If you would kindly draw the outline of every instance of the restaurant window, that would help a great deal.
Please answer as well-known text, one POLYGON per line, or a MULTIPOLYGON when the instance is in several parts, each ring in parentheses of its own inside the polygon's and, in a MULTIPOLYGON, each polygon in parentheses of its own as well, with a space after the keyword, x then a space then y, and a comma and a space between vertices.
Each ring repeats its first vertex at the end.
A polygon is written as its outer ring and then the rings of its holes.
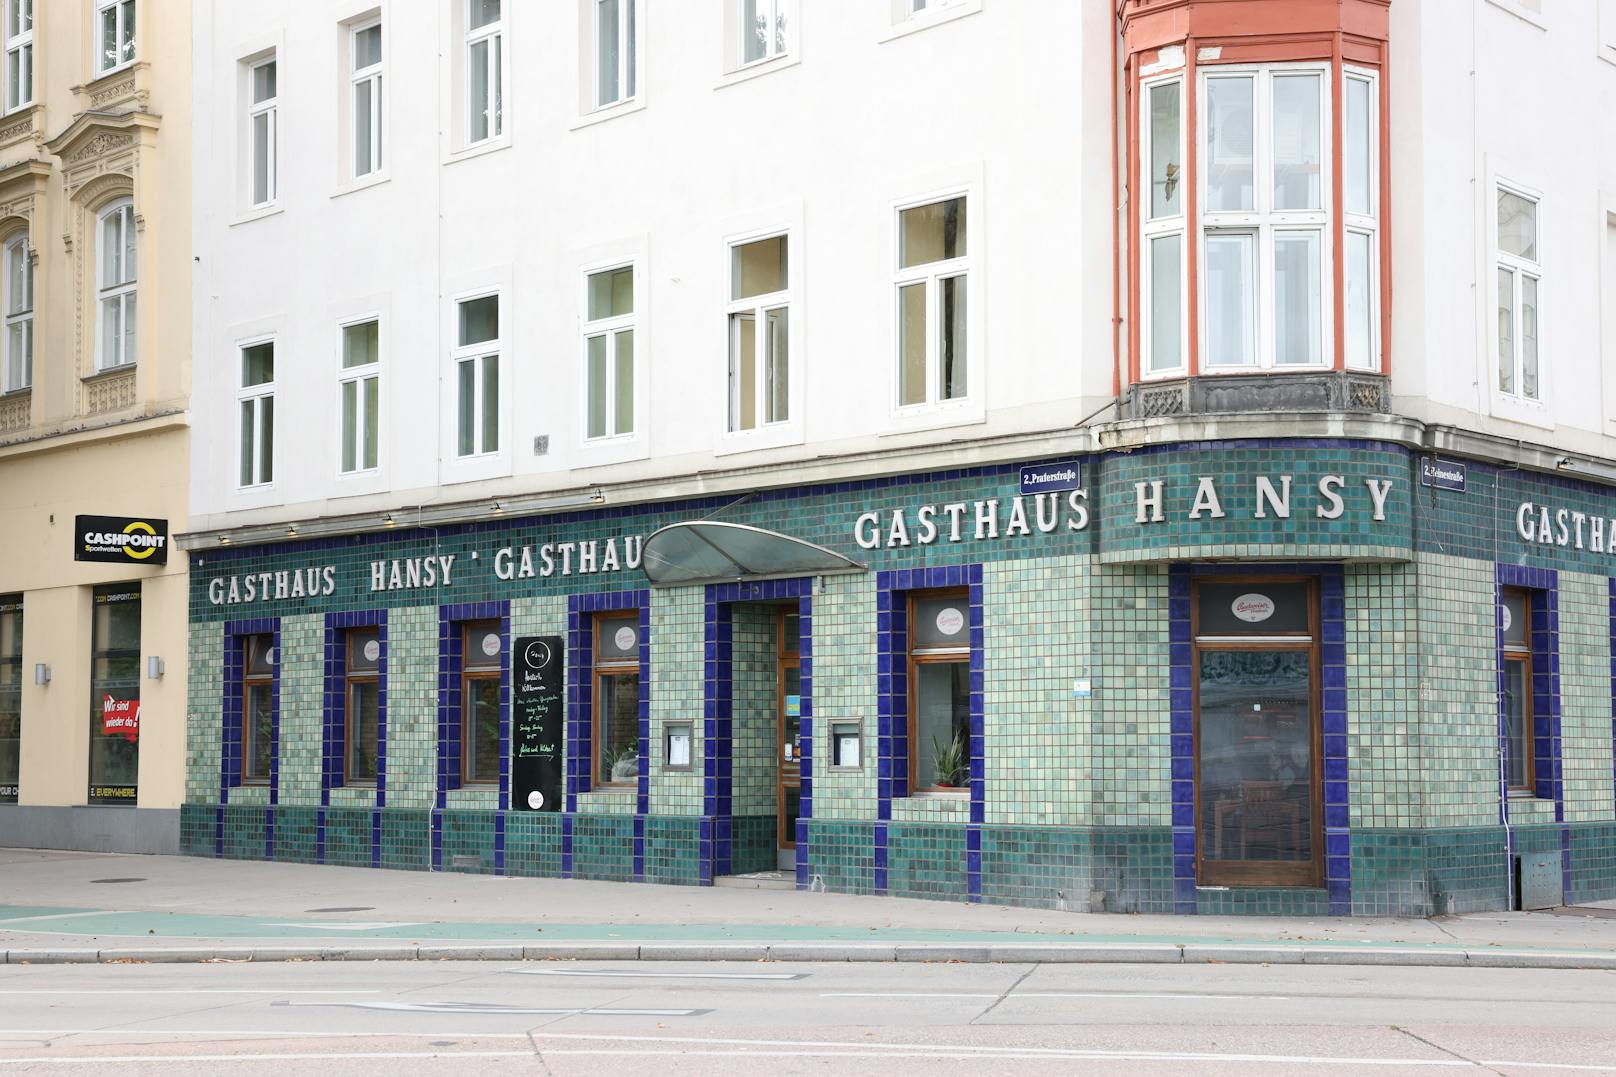
POLYGON ((894 278, 897 324, 899 408, 960 400, 969 394, 967 334, 969 260, 968 255, 967 196, 961 195, 898 210, 898 264, 894 278))
POLYGON ((23 603, 20 595, 0 596, 0 804, 17 802, 20 775, 22 656, 23 628, 23 603))
POLYGON ((1255 578, 1200 580, 1195 589, 1194 621, 1196 785, 1199 882, 1210 885, 1317 885, 1321 877, 1317 694, 1317 604, 1311 579, 1255 578))
POLYGON ((33 103, 33 12, 34 0, 4 0, 4 108, 7 113, 33 103))
POLYGON ((638 610, 619 614, 600 614, 594 620, 594 663, 593 742, 595 746, 595 786, 626 785, 636 782, 639 772, 639 708, 642 672, 640 665, 640 620, 638 610))
POLYGON ((635 267, 631 264, 588 274, 586 290, 586 323, 584 333, 586 372, 586 437, 592 440, 633 434, 635 418, 635 267))
POLYGON ((370 319, 343 326, 341 330, 341 368, 339 372, 340 414, 340 469, 343 474, 374 470, 378 465, 379 390, 380 364, 378 319, 370 319))
POLYGON ((243 488, 270 484, 274 478, 275 374, 275 341, 267 340, 240 347, 240 388, 237 394, 239 423, 238 432, 238 484, 243 488))
POLYGON ((243 784, 267 784, 271 777, 271 764, 274 745, 274 721, 275 715, 274 682, 275 663, 277 657, 273 634, 261 633, 238 637, 242 651, 241 768, 240 779, 243 784))
POLYGON ((344 714, 343 721, 344 785, 371 785, 377 781, 381 717, 380 697, 382 644, 378 627, 369 626, 347 629, 344 640, 345 653, 344 714))
POLYGON ((460 626, 462 650, 460 682, 461 717, 461 785, 497 785, 500 779, 501 690, 504 665, 504 646, 498 620, 466 622, 460 626))
POLYGON ((458 324, 457 346, 453 354, 455 370, 457 415, 456 430, 457 456, 466 457, 496 453, 500 445, 500 296, 492 294, 457 302, 458 324))
POLYGON ((27 233, 19 233, 5 242, 0 270, 3 274, 4 316, 4 378, 0 390, 8 392, 31 387, 34 331, 34 266, 27 233))
POLYGON ((1499 185, 1496 190, 1496 250, 1495 263, 1497 331, 1498 387, 1501 394, 1532 402, 1541 400, 1539 340, 1539 294, 1543 275, 1539 247, 1539 200, 1522 190, 1499 185))
POLYGON ((916 592, 909 597, 909 678, 911 701, 909 711, 910 789, 914 791, 943 791, 968 789, 972 760, 972 741, 970 725, 970 625, 968 592, 916 592))
POLYGON ((788 269, 788 236, 779 235, 731 246, 731 300, 728 309, 730 431, 743 431, 789 420, 789 336, 790 299, 788 269))
POLYGON ((1511 793, 1535 794, 1533 707, 1533 660, 1531 634, 1532 596, 1528 591, 1510 588, 1502 592, 1499 614, 1502 641, 1502 705, 1504 732, 1504 772, 1508 788, 1511 793))
POLYGON ((136 801, 138 788, 138 757, 140 710, 141 594, 139 584, 117 584, 95 588, 92 597, 92 640, 89 781, 88 799, 92 803, 133 805, 136 801))

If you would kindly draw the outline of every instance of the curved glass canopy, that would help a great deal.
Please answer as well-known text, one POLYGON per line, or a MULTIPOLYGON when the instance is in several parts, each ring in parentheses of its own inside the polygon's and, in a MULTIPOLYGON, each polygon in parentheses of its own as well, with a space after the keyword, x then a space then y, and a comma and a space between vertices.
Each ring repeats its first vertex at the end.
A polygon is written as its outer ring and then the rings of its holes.
POLYGON ((701 520, 670 525, 657 530, 645 540, 642 565, 652 585, 666 586, 753 580, 861 571, 867 567, 824 547, 772 531, 740 524, 701 520))

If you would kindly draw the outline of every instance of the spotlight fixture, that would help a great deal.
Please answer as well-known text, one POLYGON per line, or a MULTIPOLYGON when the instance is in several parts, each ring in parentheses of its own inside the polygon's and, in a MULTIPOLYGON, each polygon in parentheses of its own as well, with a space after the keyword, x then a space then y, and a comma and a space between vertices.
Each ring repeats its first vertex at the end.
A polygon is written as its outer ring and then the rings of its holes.
POLYGON ((385 518, 384 522, 384 526, 390 528, 395 527, 395 520, 392 513, 388 513, 385 518))
POLYGON ((502 514, 504 511, 504 507, 501 502, 496 500, 491 504, 491 509, 494 514, 502 514))
POLYGON ((294 523, 287 527, 286 534, 290 537, 296 537, 299 532, 296 524, 294 523))
POLYGON ((231 541, 230 536, 222 534, 218 536, 218 541, 221 546, 228 546, 231 541))

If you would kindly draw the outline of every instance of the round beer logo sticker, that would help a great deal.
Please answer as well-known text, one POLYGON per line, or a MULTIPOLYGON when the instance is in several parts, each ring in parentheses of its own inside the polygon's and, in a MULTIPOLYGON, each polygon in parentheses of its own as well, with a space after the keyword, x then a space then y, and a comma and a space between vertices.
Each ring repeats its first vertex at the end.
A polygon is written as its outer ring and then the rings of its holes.
POLYGON ((536 790, 529 793, 527 798, 527 802, 530 809, 535 810, 541 810, 544 803, 544 797, 542 792, 536 790))
POLYGON ((1511 611, 1507 605, 1500 605, 1500 619, 1502 631, 1508 632, 1511 629, 1513 621, 1511 611))
POLYGON ((952 607, 946 607, 937 614, 935 623, 938 631, 944 635, 951 636, 960 632, 965 623, 965 617, 959 609, 952 607))
POLYGON ((1254 593, 1247 593, 1236 598, 1231 605, 1231 611, 1239 619, 1252 623, 1264 621, 1271 617, 1275 611, 1275 605, 1269 597, 1254 593))
POLYGON ((497 655, 500 650, 500 639, 497 633, 486 633, 481 642, 481 647, 484 654, 491 657, 497 655))
POLYGON ((615 646, 621 651, 626 651, 632 648, 637 640, 637 634, 633 628, 625 626, 618 629, 614 636, 615 646))
POLYGON ((376 662, 379 658, 380 650, 379 641, 373 639, 365 642, 363 649, 363 654, 366 661, 371 662, 376 662))

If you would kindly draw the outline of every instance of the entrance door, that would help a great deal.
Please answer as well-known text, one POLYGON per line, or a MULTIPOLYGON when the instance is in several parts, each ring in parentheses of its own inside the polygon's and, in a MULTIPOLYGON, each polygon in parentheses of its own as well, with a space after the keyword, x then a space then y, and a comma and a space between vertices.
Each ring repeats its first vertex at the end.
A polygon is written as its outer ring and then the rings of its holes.
POLYGON ((1195 596, 1195 715, 1198 881, 1205 884, 1320 886, 1323 862, 1316 592, 1311 579, 1226 579, 1199 581, 1195 596))
POLYGON ((795 867, 795 829, 800 807, 800 757, 801 681, 800 659, 801 627, 800 615, 795 609, 783 608, 780 613, 776 634, 777 645, 778 769, 777 796, 777 840, 780 853, 778 861, 782 869, 795 867))

